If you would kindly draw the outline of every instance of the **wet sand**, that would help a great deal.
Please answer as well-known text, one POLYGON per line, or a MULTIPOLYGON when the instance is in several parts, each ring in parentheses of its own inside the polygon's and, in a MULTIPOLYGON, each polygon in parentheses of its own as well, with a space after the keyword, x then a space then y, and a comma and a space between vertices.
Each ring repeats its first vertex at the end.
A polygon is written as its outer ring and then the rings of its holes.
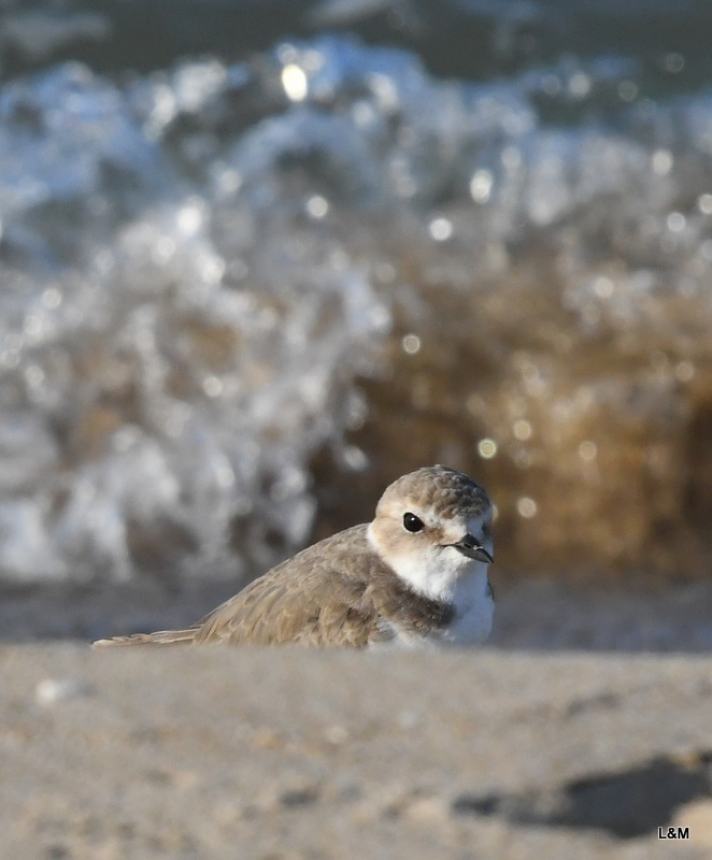
POLYGON ((712 657, 438 652, 379 654, 239 649, 93 651, 78 643, 0 646, 2 775, 0 797, 3 857, 62 858, 441 858, 704 858, 712 852, 712 798, 710 794, 712 657), (657 839, 657 826, 691 826, 691 840, 674 844, 657 839))

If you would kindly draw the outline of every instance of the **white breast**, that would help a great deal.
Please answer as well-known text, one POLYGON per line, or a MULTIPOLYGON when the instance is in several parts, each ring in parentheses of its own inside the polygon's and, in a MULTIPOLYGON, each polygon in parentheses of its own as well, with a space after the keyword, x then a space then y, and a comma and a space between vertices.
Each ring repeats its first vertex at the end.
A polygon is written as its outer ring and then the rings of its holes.
POLYGON ((494 603, 488 581, 485 565, 477 565, 485 570, 476 572, 460 581, 455 588, 452 601, 455 612, 454 619, 446 630, 432 636, 420 636, 401 629, 393 623, 385 622, 392 637, 388 642, 371 646, 379 650, 385 647, 410 648, 433 647, 448 645, 458 647, 469 647, 479 645, 485 642, 489 636, 493 625, 494 603))
POLYGON ((477 564, 478 570, 467 574, 459 579, 454 587, 453 601, 455 616, 444 637, 445 641, 454 645, 467 646, 482 644, 489 636, 492 628, 494 611, 494 602, 487 578, 487 569, 485 565, 477 564))

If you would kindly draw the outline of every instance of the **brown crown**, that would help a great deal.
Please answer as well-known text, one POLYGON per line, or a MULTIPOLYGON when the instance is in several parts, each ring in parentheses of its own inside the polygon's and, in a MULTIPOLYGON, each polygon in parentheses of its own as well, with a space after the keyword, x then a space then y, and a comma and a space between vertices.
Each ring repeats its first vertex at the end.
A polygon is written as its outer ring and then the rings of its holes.
POLYGON ((490 508, 490 501, 485 490, 467 475, 457 470, 441 465, 435 465, 418 469, 399 478, 386 489, 378 504, 377 513, 396 498, 407 498, 415 505, 421 508, 432 508, 438 516, 445 518, 453 517, 466 511, 469 515, 476 516, 490 508))

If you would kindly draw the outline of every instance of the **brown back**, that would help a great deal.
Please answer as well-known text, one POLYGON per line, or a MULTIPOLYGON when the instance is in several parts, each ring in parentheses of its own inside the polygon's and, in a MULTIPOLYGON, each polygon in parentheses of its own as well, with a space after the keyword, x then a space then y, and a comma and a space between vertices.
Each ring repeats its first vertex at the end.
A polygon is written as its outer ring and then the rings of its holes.
POLYGON ((379 560, 367 542, 366 525, 358 525, 330 537, 308 548, 264 574, 200 621, 194 640, 197 644, 206 642, 265 645, 295 643, 308 645, 362 647, 374 642, 387 641, 394 636, 393 624, 403 631, 425 635, 436 633, 452 618, 452 607, 416 595, 392 570, 379 560))

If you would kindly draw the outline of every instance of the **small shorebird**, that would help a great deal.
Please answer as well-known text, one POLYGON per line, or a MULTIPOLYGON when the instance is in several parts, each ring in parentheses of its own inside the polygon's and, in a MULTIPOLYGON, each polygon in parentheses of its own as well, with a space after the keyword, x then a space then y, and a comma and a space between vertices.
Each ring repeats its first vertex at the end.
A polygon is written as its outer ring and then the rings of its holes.
POLYGON ((383 492, 372 523, 354 526, 313 545, 268 571, 189 629, 129 635, 96 642, 97 646, 197 644, 210 643, 267 645, 294 643, 313 646, 363 647, 385 643, 412 645, 423 643, 480 644, 491 631, 494 603, 487 573, 493 550, 491 531, 492 507, 485 491, 466 474, 440 465, 422 468, 398 479, 383 492))

